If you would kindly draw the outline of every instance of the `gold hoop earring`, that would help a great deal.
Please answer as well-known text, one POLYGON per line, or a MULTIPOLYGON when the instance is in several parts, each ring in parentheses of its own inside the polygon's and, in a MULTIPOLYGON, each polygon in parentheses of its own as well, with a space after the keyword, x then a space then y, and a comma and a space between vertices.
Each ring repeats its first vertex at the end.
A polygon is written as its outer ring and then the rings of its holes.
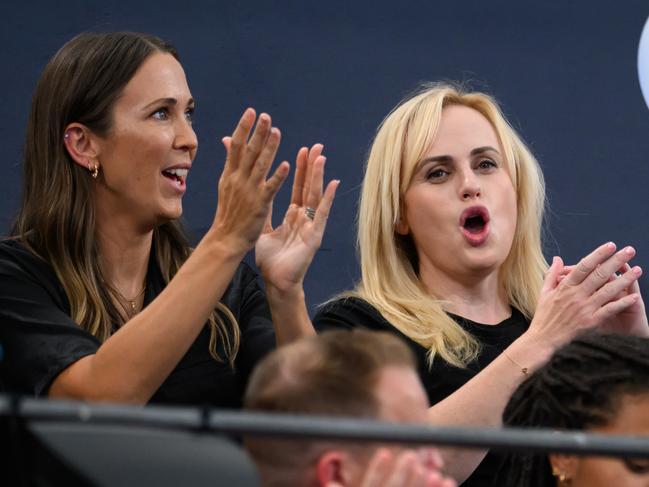
POLYGON ((99 172, 99 167, 98 163, 96 163, 93 165, 92 166, 90 162, 88 162, 88 169, 90 172, 93 179, 97 179, 99 172))
POLYGON ((553 469, 552 474, 553 476, 558 478, 560 485, 570 485, 570 478, 566 474, 562 472, 558 472, 557 470, 553 469))

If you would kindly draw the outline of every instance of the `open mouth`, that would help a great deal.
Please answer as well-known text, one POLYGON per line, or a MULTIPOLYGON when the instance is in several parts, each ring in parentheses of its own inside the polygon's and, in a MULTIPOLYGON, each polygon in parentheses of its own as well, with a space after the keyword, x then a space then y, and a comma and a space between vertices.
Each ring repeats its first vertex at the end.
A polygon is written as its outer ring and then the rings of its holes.
POLYGON ((473 245, 480 245, 486 241, 489 231, 489 222, 490 218, 487 208, 483 206, 476 206, 466 209, 462 214, 460 220, 460 225, 465 238, 473 245))
POLYGON ((168 169, 162 171, 162 175, 167 178, 175 182, 179 186, 184 186, 188 172, 188 169, 168 169))
POLYGON ((463 226, 469 233, 476 234, 481 233, 486 225, 483 215, 477 215, 467 218, 463 226))

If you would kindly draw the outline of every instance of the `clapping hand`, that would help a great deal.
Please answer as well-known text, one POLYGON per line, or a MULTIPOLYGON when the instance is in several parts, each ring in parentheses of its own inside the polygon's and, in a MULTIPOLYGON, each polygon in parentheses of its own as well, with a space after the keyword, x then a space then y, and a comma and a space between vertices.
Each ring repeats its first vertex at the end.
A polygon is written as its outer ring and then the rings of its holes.
POLYGON ((542 335, 557 347, 569 341, 579 332, 590 329, 647 335, 649 330, 644 306, 637 281, 643 271, 638 267, 631 267, 628 263, 635 254, 633 247, 626 247, 617 252, 614 243, 608 243, 601 246, 580 261, 577 265, 566 267, 560 258, 555 257, 546 277, 534 318, 530 327, 531 332, 542 335))
POLYGON ((277 168, 271 177, 266 179, 278 148, 281 136, 279 130, 271 125, 271 118, 266 114, 260 115, 253 133, 250 133, 255 123, 256 115, 254 110, 250 108, 244 112, 231 137, 224 137, 222 141, 227 151, 226 163, 219 182, 218 203, 214 222, 212 229, 229 247, 246 252, 253 246, 259 237, 271 212, 273 200, 289 172, 289 165, 285 161, 277 168))
MULTIPOLYGON (((443 475, 440 470, 442 466, 441 457, 433 449, 425 449, 415 450, 407 449, 397 453, 385 448, 380 448, 372 457, 359 484, 360 487, 456 487, 456 482, 452 479, 443 475)), ((346 485, 337 481, 327 482, 327 487, 342 487, 346 485)))
POLYGON ((261 271, 267 286, 271 286, 283 293, 295 289, 301 290, 304 277, 313 258, 321 243, 329 214, 339 181, 331 181, 323 192, 324 169, 326 158, 322 155, 323 145, 317 144, 310 149, 303 147, 298 151, 291 200, 281 224, 274 229, 272 225, 272 212, 268 213, 262 232, 255 247, 257 264, 261 271))

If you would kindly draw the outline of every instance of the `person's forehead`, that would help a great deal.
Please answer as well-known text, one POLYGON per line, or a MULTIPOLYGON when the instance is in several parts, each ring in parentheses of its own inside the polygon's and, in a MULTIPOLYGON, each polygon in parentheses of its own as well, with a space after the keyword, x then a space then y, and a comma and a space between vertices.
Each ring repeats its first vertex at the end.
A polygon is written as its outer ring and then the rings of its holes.
POLYGON ((154 53, 145 60, 125 87, 121 97, 128 99, 133 98, 141 99, 144 96, 150 99, 171 97, 173 98, 190 96, 189 89, 183 68, 180 64, 171 54, 165 53, 154 53))
POLYGON ((489 145, 499 148, 497 133, 487 118, 475 109, 462 105, 449 105, 443 109, 442 115, 435 139, 429 152, 444 154, 451 153, 455 150, 458 143, 473 147, 489 145))

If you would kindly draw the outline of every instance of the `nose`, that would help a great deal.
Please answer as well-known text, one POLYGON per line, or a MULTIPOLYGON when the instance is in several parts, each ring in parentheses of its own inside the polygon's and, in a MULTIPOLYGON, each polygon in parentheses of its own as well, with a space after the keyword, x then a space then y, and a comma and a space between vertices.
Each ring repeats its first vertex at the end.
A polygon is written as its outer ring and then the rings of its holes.
POLYGON ((476 198, 480 198, 481 194, 481 190, 479 178, 471 168, 469 168, 461 173, 461 180, 459 193, 462 200, 466 200, 476 198))
POLYGON ((174 142, 174 148, 176 149, 188 151, 192 159, 194 158, 198 143, 196 134, 189 120, 183 117, 183 119, 179 120, 176 125, 176 132, 174 142))

